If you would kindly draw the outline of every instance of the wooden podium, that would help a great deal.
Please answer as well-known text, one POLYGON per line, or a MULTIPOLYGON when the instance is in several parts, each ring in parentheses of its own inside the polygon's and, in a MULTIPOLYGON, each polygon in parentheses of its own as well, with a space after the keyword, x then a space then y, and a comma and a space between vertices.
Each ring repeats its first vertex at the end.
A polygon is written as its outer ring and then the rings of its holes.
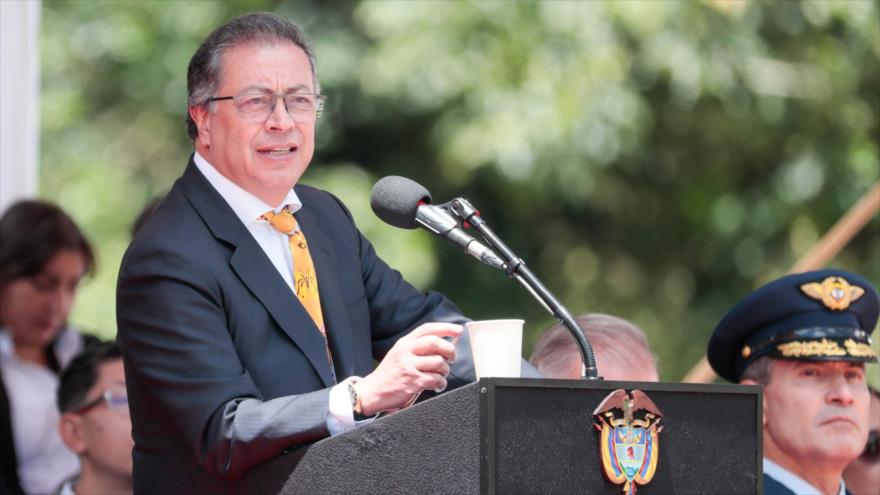
POLYGON ((248 493, 320 494, 442 494, 542 494, 565 493, 620 494, 622 486, 609 483, 603 474, 593 411, 615 389, 644 391, 662 413, 662 430, 659 436, 659 458, 653 479, 647 485, 637 485, 637 494, 761 494, 762 469, 762 395, 758 386, 534 379, 485 378, 480 381, 439 396, 346 433, 291 451, 251 471, 246 481, 248 493))

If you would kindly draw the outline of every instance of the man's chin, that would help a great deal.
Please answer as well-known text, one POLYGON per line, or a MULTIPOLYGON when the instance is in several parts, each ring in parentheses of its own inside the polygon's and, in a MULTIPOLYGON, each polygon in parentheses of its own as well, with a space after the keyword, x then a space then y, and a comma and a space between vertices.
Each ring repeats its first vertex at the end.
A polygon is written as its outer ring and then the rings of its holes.
POLYGON ((250 192, 272 206, 277 206, 277 202, 283 199, 298 181, 302 174, 302 170, 297 167, 289 167, 270 170, 262 170, 260 176, 251 182, 251 188, 246 187, 244 188, 250 192))
POLYGON ((836 437, 827 439, 827 443, 822 444, 816 453, 817 457, 822 458, 829 462, 837 463, 848 464, 860 456, 865 442, 859 442, 858 438, 851 436, 841 435, 836 437))

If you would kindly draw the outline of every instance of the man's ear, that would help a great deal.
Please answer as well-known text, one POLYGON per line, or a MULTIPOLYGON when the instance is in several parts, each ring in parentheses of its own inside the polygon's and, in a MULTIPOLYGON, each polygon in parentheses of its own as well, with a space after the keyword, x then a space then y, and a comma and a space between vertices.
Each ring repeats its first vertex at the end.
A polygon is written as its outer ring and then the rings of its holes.
POLYGON ((64 413, 61 417, 59 423, 59 434, 65 445, 76 454, 81 455, 86 451, 86 443, 83 436, 82 425, 82 419, 79 415, 71 413, 64 413))
MULTIPOLYGON (((762 423, 765 428, 767 424, 767 401, 765 396, 762 401, 762 423)), ((747 385, 757 385, 761 386, 758 382, 750 379, 741 380, 740 384, 747 385)), ((762 395, 765 391, 765 387, 762 386, 762 391, 762 395)))
POLYGON ((210 122, 208 104, 190 106, 188 110, 190 117, 196 124, 198 131, 198 135, 195 141, 200 142, 206 148, 210 147, 210 122))

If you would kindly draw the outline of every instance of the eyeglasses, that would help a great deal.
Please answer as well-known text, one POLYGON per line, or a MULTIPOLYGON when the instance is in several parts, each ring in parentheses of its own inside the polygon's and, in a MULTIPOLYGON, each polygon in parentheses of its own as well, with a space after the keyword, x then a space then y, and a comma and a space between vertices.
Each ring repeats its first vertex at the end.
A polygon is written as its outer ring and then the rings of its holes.
POLYGON ((127 391, 122 387, 115 387, 104 390, 101 395, 72 411, 77 414, 83 414, 104 402, 110 410, 127 410, 128 404, 127 391))
POLYGON ((864 450, 860 457, 861 460, 871 463, 876 463, 880 458, 880 436, 877 429, 869 431, 868 439, 864 450))
POLYGON ((264 122, 274 113, 278 99, 282 99, 286 109, 291 118, 297 121, 305 122, 317 119, 320 115, 327 96, 311 93, 297 93, 279 94, 268 92, 249 92, 235 96, 225 96, 208 98, 208 102, 231 100, 240 115, 254 122, 264 122))

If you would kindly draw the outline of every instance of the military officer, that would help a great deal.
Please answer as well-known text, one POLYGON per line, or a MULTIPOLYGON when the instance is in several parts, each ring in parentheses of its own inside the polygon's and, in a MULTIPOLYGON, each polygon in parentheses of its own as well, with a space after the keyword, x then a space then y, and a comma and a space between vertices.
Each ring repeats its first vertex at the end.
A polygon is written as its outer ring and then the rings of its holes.
POLYGON ((876 289, 863 277, 840 270, 821 270, 785 276, 767 284, 746 297, 725 316, 716 328, 709 342, 707 354, 710 364, 721 377, 729 381, 763 386, 763 481, 765 494, 807 494, 842 495, 847 492, 841 475, 845 467, 862 453, 869 431, 869 394, 864 363, 878 361, 869 337, 877 324, 879 303, 876 289))

